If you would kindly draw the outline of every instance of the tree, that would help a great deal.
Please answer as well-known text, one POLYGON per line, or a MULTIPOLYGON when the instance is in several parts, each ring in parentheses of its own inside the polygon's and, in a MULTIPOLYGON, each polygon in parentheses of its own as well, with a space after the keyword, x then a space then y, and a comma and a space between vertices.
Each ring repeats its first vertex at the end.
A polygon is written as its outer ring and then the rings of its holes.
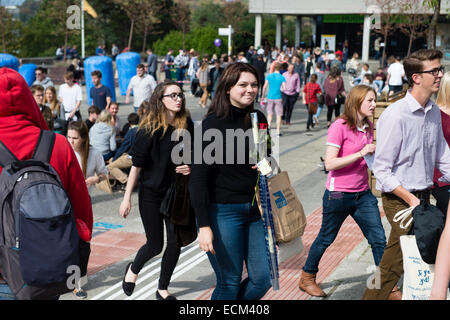
POLYGON ((80 30, 69 30, 67 27, 67 21, 70 16, 67 12, 67 8, 76 2, 72 0, 43 0, 37 12, 26 24, 21 41, 21 54, 24 56, 37 56, 48 55, 51 50, 51 55, 54 55, 55 47, 55 43, 60 43, 64 41, 64 47, 67 47, 68 43, 69 35, 79 34, 80 30))
POLYGON ((399 0, 366 0, 366 6, 374 5, 379 8, 380 20, 381 27, 378 31, 383 36, 384 40, 384 44, 382 56, 381 65, 383 66, 386 59, 386 55, 387 41, 389 35, 395 30, 398 19, 398 15, 393 13, 396 9, 397 11, 399 7, 399 0))
POLYGON ((172 17, 174 25, 180 30, 181 30, 183 36, 182 38, 182 42, 183 48, 186 48, 186 33, 189 32, 191 19, 191 14, 189 5, 182 1, 178 0, 175 3, 174 9, 175 7, 174 13, 172 17))
POLYGON ((173 8, 173 0, 112 0, 114 3, 119 4, 126 13, 131 22, 128 43, 128 47, 131 51, 134 27, 140 27, 144 32, 144 46, 145 48, 148 29, 153 26, 166 20, 162 19, 163 13, 167 14, 167 8, 173 8))
POLYGON ((438 18, 440 13, 441 4, 441 0, 425 0, 423 1, 424 5, 433 10, 433 14, 430 25, 429 29, 428 38, 428 48, 433 49, 435 49, 436 43, 436 35, 438 18))
POLYGON ((430 16, 426 13, 426 9, 427 9, 421 0, 402 0, 400 4, 400 10, 402 14, 400 22, 398 26, 403 33, 409 37, 409 42, 407 55, 410 55, 413 41, 417 38, 427 35, 429 22, 430 22, 430 16))

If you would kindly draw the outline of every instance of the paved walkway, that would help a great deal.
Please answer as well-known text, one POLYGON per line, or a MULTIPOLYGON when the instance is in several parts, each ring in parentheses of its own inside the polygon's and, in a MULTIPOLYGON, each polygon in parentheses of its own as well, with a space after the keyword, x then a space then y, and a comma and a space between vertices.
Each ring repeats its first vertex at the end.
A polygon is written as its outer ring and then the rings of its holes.
MULTIPOLYGON (((315 300, 324 298, 312 298, 298 289, 298 279, 311 245, 320 229, 321 221, 321 201, 324 190, 326 175, 321 171, 319 157, 324 154, 326 137, 326 110, 320 115, 321 125, 310 132, 306 132, 306 108, 299 100, 294 109, 292 125, 282 127, 284 134, 279 141, 279 165, 289 173, 291 182, 304 207, 307 218, 307 226, 301 240, 292 244, 288 250, 282 245, 280 254, 287 256, 280 264, 280 281, 281 289, 277 291, 270 290, 263 299, 268 300, 315 300)), ((139 275, 134 294, 130 298, 124 295, 121 286, 122 278, 126 264, 133 259, 138 249, 146 241, 137 206, 137 192, 132 194, 132 210, 127 219, 121 218, 117 212, 124 193, 106 194, 99 190, 94 190, 91 195, 94 213, 94 236, 91 242, 92 251, 88 268, 89 283, 83 288, 88 292, 88 300, 154 300, 160 268, 161 254, 149 261, 139 275)), ((370 247, 352 218, 348 218, 343 225, 338 237, 326 252, 319 267, 318 281, 330 300, 359 300, 363 294, 373 261, 370 247)), ((197 247, 199 243, 195 242, 183 249, 169 289, 179 300, 208 300, 215 284, 215 277, 206 255, 197 247)), ((194 120, 201 120, 206 110, 197 107, 198 98, 189 96, 186 86, 187 105, 194 120)), ((133 108, 129 105, 121 104, 119 114, 123 125, 133 108)), ((61 297, 62 301, 77 299, 70 293, 61 297)), ((81 110, 83 117, 87 115, 87 105, 83 104, 81 110)), ((389 232, 389 225, 383 217, 387 237, 389 232)), ((124 99, 117 91, 118 102, 123 103, 124 99)))

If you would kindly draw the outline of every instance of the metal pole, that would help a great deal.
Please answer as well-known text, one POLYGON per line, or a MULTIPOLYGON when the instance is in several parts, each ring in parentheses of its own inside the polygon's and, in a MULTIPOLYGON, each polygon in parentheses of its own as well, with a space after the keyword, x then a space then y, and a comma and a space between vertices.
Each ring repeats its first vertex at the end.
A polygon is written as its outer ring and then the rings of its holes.
POLYGON ((81 0, 81 37, 82 57, 84 60, 85 56, 85 37, 84 20, 84 0, 81 0))
POLYGON ((228 53, 229 57, 231 55, 232 47, 232 42, 231 44, 232 38, 232 26, 230 25, 227 27, 229 28, 228 39, 228 53))

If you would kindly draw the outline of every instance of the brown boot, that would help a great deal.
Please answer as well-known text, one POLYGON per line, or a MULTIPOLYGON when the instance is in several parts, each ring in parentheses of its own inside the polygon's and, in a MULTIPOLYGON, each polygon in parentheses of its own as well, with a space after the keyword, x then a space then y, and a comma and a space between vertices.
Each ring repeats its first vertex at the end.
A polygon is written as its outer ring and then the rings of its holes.
POLYGON ((389 295, 388 300, 402 300, 402 293, 398 286, 395 286, 389 295))
POLYGON ((326 293, 318 286, 315 280, 316 280, 316 275, 314 274, 310 274, 303 271, 301 277, 299 281, 299 288, 304 291, 308 294, 312 296, 322 297, 326 297, 326 293))

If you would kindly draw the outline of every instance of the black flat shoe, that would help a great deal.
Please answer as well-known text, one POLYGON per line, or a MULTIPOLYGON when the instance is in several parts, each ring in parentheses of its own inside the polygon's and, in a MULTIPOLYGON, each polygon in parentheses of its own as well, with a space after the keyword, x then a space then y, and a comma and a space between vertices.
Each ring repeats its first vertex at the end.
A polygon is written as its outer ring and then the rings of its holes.
POLYGON ((122 286, 124 292, 127 296, 131 296, 133 292, 135 287, 135 283, 131 282, 125 282, 125 280, 128 270, 129 270, 132 263, 131 261, 130 263, 128 263, 126 267, 125 272, 123 279, 122 286))
POLYGON ((175 296, 171 295, 169 295, 165 298, 163 298, 160 294, 158 290, 156 292, 156 299, 159 300, 177 300, 175 296))

